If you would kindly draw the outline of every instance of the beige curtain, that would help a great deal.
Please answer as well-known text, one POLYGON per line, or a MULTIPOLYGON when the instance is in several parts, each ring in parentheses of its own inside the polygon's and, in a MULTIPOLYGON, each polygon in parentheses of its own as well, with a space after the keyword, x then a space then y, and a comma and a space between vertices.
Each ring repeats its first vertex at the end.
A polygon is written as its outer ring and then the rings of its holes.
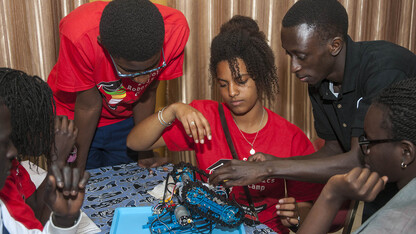
MULTIPOLYGON (((190 26, 191 33, 185 52, 184 77, 166 83, 166 95, 168 102, 182 101, 188 103, 194 99, 212 99, 220 101, 216 88, 211 86, 208 73, 209 48, 212 38, 218 33, 220 25, 236 14, 246 15, 256 19, 260 27, 264 31, 275 54, 278 70, 280 89, 280 94, 276 100, 266 100, 264 105, 300 127, 313 140, 316 136, 313 127, 313 120, 306 85, 293 78, 289 71, 289 59, 281 47, 280 36, 281 21, 286 11, 294 4, 295 0, 167 0, 167 5, 178 9, 184 13, 190 26)), ((0 65, 22 70, 33 75, 38 75, 46 80, 49 73, 57 59, 59 44, 58 28, 59 20, 75 8, 89 0, 0 0, 0 65)), ((387 40, 406 47, 415 53, 416 49, 416 0, 339 0, 348 10, 350 24, 349 33, 354 40, 387 40)), ((168 155, 175 155, 178 161, 182 160, 194 162, 193 153, 175 153, 169 152, 168 155)))
MULTIPOLYGON (((195 99, 212 99, 221 101, 215 87, 210 86, 208 71, 210 41, 219 31, 220 25, 236 14, 246 15, 254 18, 265 33, 275 54, 279 77, 280 93, 277 100, 265 101, 264 105, 295 124, 303 130, 312 141, 316 138, 310 104, 307 92, 307 86, 298 81, 289 71, 289 59, 282 48, 280 39, 281 21, 285 13, 296 1, 292 0, 168 0, 168 5, 178 9, 183 12, 187 19, 191 30, 190 38, 186 47, 185 68, 185 74, 181 79, 168 82, 168 101, 174 101, 178 100, 188 103, 195 99)), ((416 49, 416 0, 340 0, 347 10, 349 17, 349 34, 355 41, 370 40, 386 40, 396 43, 409 49, 415 53, 416 49)), ((193 153, 189 152, 173 153, 169 151, 169 155, 175 155, 178 161, 183 160, 195 163, 193 153)))
POLYGON ((75 8, 89 0, 0 0, 0 66, 22 70, 32 75, 37 75, 46 80, 49 73, 56 62, 58 53, 59 46, 58 27, 60 19, 66 15, 75 8))

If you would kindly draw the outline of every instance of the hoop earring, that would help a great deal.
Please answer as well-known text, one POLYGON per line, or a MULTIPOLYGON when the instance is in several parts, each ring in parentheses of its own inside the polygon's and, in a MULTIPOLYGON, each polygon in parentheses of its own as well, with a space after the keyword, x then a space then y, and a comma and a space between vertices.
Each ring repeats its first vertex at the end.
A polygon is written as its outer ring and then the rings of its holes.
POLYGON ((405 164, 402 160, 401 167, 403 169, 407 168, 407 164, 405 164))

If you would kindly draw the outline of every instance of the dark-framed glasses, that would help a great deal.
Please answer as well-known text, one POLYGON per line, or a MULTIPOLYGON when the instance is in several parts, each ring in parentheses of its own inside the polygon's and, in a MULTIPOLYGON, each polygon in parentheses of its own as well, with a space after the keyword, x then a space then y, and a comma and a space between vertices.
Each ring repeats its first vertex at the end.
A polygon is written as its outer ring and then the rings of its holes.
POLYGON ((163 62, 161 66, 145 71, 135 73, 127 74, 122 73, 119 71, 117 66, 114 60, 110 54, 110 57, 117 72, 117 75, 122 78, 132 78, 143 75, 146 75, 161 69, 165 67, 166 65, 165 57, 164 55, 164 51, 162 47, 162 50, 163 62))
POLYGON ((367 139, 365 134, 364 134, 360 136, 359 135, 358 143, 360 146, 362 152, 365 156, 367 154, 369 147, 369 145, 379 144, 381 143, 392 142, 396 142, 401 140, 393 139, 383 139, 371 140, 367 139))

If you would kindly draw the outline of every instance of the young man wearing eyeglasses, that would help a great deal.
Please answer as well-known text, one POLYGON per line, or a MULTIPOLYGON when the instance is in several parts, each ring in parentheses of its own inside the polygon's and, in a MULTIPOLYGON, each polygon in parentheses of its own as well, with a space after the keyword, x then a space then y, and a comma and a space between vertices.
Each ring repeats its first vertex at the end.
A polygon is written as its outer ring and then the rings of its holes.
MULTIPOLYGON (((315 182, 326 182, 332 175, 345 173, 355 167, 360 166, 360 159, 361 154, 358 138, 363 132, 364 118, 372 99, 384 88, 397 81, 416 76, 416 55, 404 48, 389 42, 383 41, 354 42, 348 35, 348 16, 346 11, 339 1, 317 0, 298 0, 289 10, 283 18, 281 35, 282 45, 291 59, 291 71, 300 81, 308 84, 308 90, 313 109, 315 128, 319 137, 325 140, 325 145, 316 152, 308 156, 296 157, 286 160, 282 160, 262 154, 256 155, 249 160, 271 159, 265 162, 244 162, 234 161, 216 170, 210 178, 210 182, 217 183, 226 180, 224 186, 248 185, 274 177, 315 182)), ((363 217, 368 217, 394 195, 397 190, 394 185, 390 185, 391 190, 381 193, 375 203, 365 210, 363 217)))
MULTIPOLYGON (((153 156, 153 152, 126 153, 126 137, 130 130, 135 124, 154 112, 155 107, 156 91, 159 81, 172 79, 182 76, 183 69, 184 48, 189 36, 189 27, 183 14, 175 9, 152 3, 147 0, 116 0, 109 2, 102 2, 98 1, 82 5, 63 18, 60 23, 60 47, 58 61, 52 70, 48 78, 48 83, 53 91, 56 102, 56 110, 58 115, 67 115, 70 119, 74 119, 79 131, 77 141, 77 165, 81 170, 137 161, 137 154, 140 159, 153 156)), ((145 159, 138 162, 144 163, 145 159)))

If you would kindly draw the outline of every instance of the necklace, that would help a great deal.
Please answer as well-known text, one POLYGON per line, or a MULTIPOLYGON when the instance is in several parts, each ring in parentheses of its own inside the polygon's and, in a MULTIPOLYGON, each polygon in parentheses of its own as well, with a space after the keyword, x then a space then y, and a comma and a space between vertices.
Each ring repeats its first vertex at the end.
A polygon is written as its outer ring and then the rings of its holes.
POLYGON ((252 143, 249 142, 246 138, 236 122, 234 118, 233 119, 238 129, 245 140, 250 146, 251 144, 251 150, 249 151, 251 155, 253 155, 257 152, 254 149, 254 144, 256 140, 258 134, 260 130, 264 117, 264 113, 265 111, 263 107, 262 118, 259 125, 258 131, 257 131, 254 139, 252 143))

